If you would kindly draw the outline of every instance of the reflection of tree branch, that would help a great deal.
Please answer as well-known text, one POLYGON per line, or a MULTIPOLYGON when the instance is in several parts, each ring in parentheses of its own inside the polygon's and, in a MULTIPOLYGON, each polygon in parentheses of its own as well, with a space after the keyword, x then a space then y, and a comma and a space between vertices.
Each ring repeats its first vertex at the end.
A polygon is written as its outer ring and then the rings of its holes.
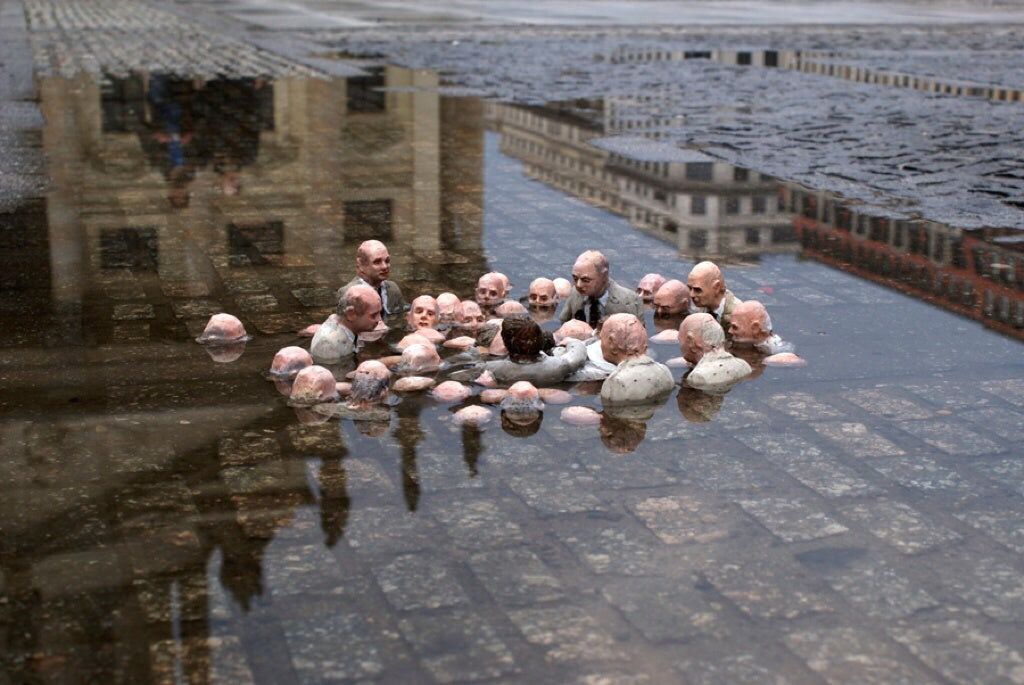
POLYGON ((329 547, 333 547, 339 539, 343 537, 348 518, 350 503, 350 499, 347 493, 347 476, 340 459, 322 460, 318 481, 320 492, 320 518, 321 528, 325 537, 325 544, 329 547))
POLYGON ((467 467, 471 478, 478 476, 477 464, 482 450, 482 433, 477 426, 466 424, 462 426, 461 437, 462 435, 463 460, 467 467))

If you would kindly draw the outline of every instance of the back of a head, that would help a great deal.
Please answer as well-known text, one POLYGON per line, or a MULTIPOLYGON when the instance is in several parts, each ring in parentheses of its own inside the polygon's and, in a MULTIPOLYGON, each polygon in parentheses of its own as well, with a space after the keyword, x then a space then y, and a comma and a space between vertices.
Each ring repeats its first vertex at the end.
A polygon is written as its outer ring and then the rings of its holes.
POLYGON ((725 342, 725 336, 724 331, 720 324, 711 317, 710 320, 702 322, 698 330, 700 338, 706 347, 710 349, 718 349, 723 347, 725 342))
POLYGON ((576 262, 586 261, 592 263, 598 271, 598 272, 603 274, 608 272, 609 268, 609 263, 604 254, 596 250, 588 250, 579 255, 576 262))
POLYGON ((511 361, 528 363, 536 361, 545 345, 543 332, 537 323, 525 315, 514 315, 504 319, 501 329, 501 338, 508 352, 511 361))
POLYGON ((613 357, 617 361, 644 354, 647 349, 647 338, 645 326, 635 315, 624 313, 616 313, 607 318, 601 329, 601 344, 606 356, 610 361, 613 357))

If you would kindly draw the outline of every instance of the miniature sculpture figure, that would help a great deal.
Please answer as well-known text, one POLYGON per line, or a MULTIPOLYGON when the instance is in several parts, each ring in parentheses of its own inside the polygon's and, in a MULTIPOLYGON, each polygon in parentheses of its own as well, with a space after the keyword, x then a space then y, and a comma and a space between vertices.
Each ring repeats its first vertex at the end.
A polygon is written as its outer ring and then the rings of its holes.
POLYGON ((471 389, 467 386, 456 381, 449 380, 441 383, 432 390, 432 396, 438 400, 448 402, 460 402, 469 397, 472 393, 471 389))
POLYGON ((496 272, 491 272, 483 275, 479 278, 475 292, 475 298, 481 309, 485 312, 491 312, 504 301, 506 292, 505 285, 506 280, 503 275, 496 272))
POLYGON ((402 375, 420 375, 424 373, 430 373, 438 370, 441 362, 439 355, 433 345, 428 346, 417 343, 406 348, 402 353, 400 362, 394 368, 395 373, 402 375))
POLYGON ((751 374, 752 369, 746 361, 735 357, 724 349, 725 341, 724 331, 710 313, 697 313, 686 318, 680 328, 680 344, 684 357, 695 365, 685 379, 689 386, 703 391, 718 394, 726 392, 734 385, 751 374))
POLYGON ((550 356, 543 351, 549 343, 540 327, 532 320, 523 315, 503 320, 500 335, 494 340, 502 342, 508 353, 508 359, 475 363, 467 369, 456 372, 461 380, 474 379, 477 383, 506 385, 520 381, 529 381, 538 386, 557 384, 583 365, 586 360, 586 347, 582 342, 572 339, 567 340, 564 348, 554 348, 550 356))
POLYGON ((508 389, 508 393, 501 403, 502 413, 510 420, 521 425, 533 421, 538 413, 542 411, 544 407, 536 387, 527 381, 520 381, 515 383, 508 389))
POLYGON ((706 261, 699 263, 692 268, 687 279, 692 306, 701 308, 711 315, 725 330, 729 327, 733 310, 740 301, 726 288, 724 278, 718 266, 712 262, 706 261))
POLYGON ((665 277, 657 273, 648 273, 640 280, 636 289, 636 293, 641 299, 643 303, 648 304, 652 303, 655 295, 659 289, 666 281, 665 277))
POLYGON ((419 329, 430 328, 436 325, 438 318, 438 303, 434 298, 428 295, 422 295, 414 298, 407 316, 407 322, 410 328, 415 331, 419 329))
POLYGON ((575 406, 564 408, 560 415, 561 420, 571 425, 580 426, 593 426, 601 423, 601 414, 590 407, 575 406))
POLYGON ((356 369, 352 378, 350 395, 347 405, 349 409, 367 409, 373 405, 382 403, 387 399, 390 376, 390 371, 382 362, 374 360, 369 360, 361 363, 356 369))
POLYGON ((749 345, 762 354, 767 355, 763 362, 770 365, 801 365, 805 362, 794 353, 794 345, 785 341, 773 331, 771 319, 764 305, 756 300, 749 300, 739 304, 734 308, 729 332, 734 344, 741 345, 749 345))
POLYGON ((587 341, 594 337, 594 330, 585 322, 573 319, 564 323, 562 326, 553 333, 553 337, 556 344, 562 344, 565 340, 570 338, 582 341, 587 341))
POLYGON ((462 309, 461 316, 456 318, 457 330, 463 332, 474 335, 478 333, 481 328, 485 326, 486 318, 479 305, 473 301, 466 301, 462 303, 462 309))
POLYGON ((457 322, 461 315, 462 303, 458 296, 450 292, 443 292, 436 298, 437 308, 437 319, 439 324, 451 325, 457 322))
POLYGON ((435 382, 432 378, 421 376, 407 376, 397 380, 393 386, 393 391, 403 393, 416 392, 424 390, 433 386, 435 382))
POLYGON ((293 405, 308 406, 325 402, 332 402, 338 399, 337 385, 333 374, 327 369, 321 366, 313 365, 301 370, 296 376, 291 390, 290 401, 293 405))
POLYGON ((336 313, 332 314, 317 331, 311 343, 310 352, 314 360, 320 363, 336 363, 353 355, 359 334, 375 330, 380 321, 381 311, 380 298, 374 289, 366 285, 359 285, 348 286, 339 300, 336 313))
POLYGON ((559 301, 564 301, 569 297, 573 289, 571 282, 567 279, 561 277, 558 277, 552 280, 553 285, 554 284, 557 296, 559 301))
POLYGON ((544 277, 534 279, 530 284, 527 297, 530 308, 550 309, 556 306, 558 298, 554 282, 544 277))
POLYGON ((520 302, 512 300, 507 300, 494 309, 495 316, 502 318, 506 318, 512 316, 527 313, 526 309, 520 302))
POLYGON ((578 257, 573 267, 573 282, 575 287, 559 314, 560 321, 564 322, 575 319, 587 322, 591 327, 595 327, 602 318, 618 313, 628 313, 642 317, 642 303, 636 293, 619 285, 609 277, 609 265, 604 255, 596 251, 586 251, 578 257))
POLYGON ((281 349, 275 354, 269 374, 275 380, 289 380, 294 378, 302 369, 313 365, 312 357, 305 349, 295 346, 290 346, 281 349))
POLYGON ((418 332, 408 334, 401 339, 395 346, 400 353, 410 346, 416 344, 420 344, 430 346, 434 346, 434 342, 418 332))
POLYGON ((337 292, 339 300, 347 289, 358 284, 365 285, 376 291, 381 301, 382 312, 386 315, 392 315, 401 311, 405 308, 406 304, 399 287, 394 281, 389 280, 391 259, 387 247, 381 242, 377 240, 367 240, 359 245, 356 254, 356 277, 337 292))
POLYGON ((252 339, 247 334, 243 325, 239 319, 232 315, 224 313, 217 313, 210 318, 202 334, 195 339, 198 343, 209 345, 225 345, 242 343, 252 339))
POLYGON ((492 412, 485 407, 477 405, 470 405, 459 410, 453 416, 454 422, 458 425, 480 425, 489 421, 492 417, 492 412))
POLYGON ((567 404, 572 401, 572 395, 567 391, 555 388, 539 388, 540 399, 547 404, 567 404))
POLYGON ((655 317, 660 318, 682 317, 688 313, 690 305, 690 298, 689 289, 687 285, 676 279, 665 281, 653 297, 655 317))
POLYGON ((636 316, 629 314, 614 314, 607 319, 601 331, 601 348, 606 361, 617 364, 616 368, 604 382, 601 388, 601 400, 610 404, 632 404, 650 402, 655 398, 666 395, 674 388, 675 382, 669 369, 647 356, 647 337, 644 325, 636 316))

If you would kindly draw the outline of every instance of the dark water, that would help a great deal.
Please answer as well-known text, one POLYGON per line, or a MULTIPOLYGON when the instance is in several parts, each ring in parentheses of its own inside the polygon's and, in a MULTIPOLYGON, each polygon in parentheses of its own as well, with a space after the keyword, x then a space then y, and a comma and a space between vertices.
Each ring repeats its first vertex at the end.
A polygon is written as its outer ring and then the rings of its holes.
MULTIPOLYGON (((999 230, 969 233, 941 225, 863 215, 831 197, 711 160, 672 163, 604 152, 585 142, 618 131, 605 101, 527 108, 437 95, 437 75, 391 68, 361 79, 193 82, 154 76, 107 82, 48 80, 41 85, 52 192, 1 220, 4 287, 0 358, 3 458, 0 462, 0 645, 9 682, 398 682, 763 683, 1024 682, 1024 467, 1018 442, 1024 420, 1024 253, 999 230), (679 389, 646 420, 605 419, 599 428, 571 428, 550 405, 537 431, 454 427, 451 407, 423 397, 404 397, 386 423, 304 422, 262 376, 277 348, 297 342, 295 331, 328 315, 336 288, 351 277, 356 245, 372 236, 390 245, 394 275, 408 295, 448 290, 468 297, 478 275, 493 268, 509 274, 517 298, 535 276, 567 276, 578 252, 602 249, 618 281, 632 286, 650 270, 683 279, 693 262, 707 256, 723 262, 730 290, 768 305, 776 328, 809 362, 803 369, 762 368, 723 398, 679 389), (236 313, 255 337, 238 360, 217 364, 192 339, 218 310, 236 313)), ((601 409, 593 388, 579 387, 572 403, 601 409)), ((675 346, 651 345, 656 359, 678 356, 675 346)))

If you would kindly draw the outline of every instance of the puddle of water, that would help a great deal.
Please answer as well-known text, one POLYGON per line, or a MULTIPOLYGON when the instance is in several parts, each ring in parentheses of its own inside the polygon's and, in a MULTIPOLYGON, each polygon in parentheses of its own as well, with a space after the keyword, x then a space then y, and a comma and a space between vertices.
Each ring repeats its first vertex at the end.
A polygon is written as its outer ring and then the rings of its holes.
MULTIPOLYGON (((650 682, 787 681, 888 682, 894 671, 915 682, 962 672, 1006 673, 1024 646, 1009 622, 1020 622, 1021 467, 1012 454, 1024 413, 1022 253, 1007 235, 869 215, 822 194, 723 163, 640 144, 610 152, 587 142, 633 132, 613 98, 532 108, 437 95, 437 75, 391 68, 356 79, 188 82, 154 75, 105 82, 53 79, 42 82, 43 134, 53 186, 44 203, 5 217, 3 335, 3 481, 0 615, 9 629, 4 662, 19 679, 302 681, 623 680, 623 674, 646 674, 650 682), (508 274, 518 297, 533 277, 567 275, 576 254, 591 246, 606 252, 617 280, 632 285, 650 270, 681 278, 698 258, 720 259, 733 292, 765 302, 778 329, 810 363, 800 371, 762 368, 723 398, 680 389, 647 418, 611 419, 592 429, 570 428, 549 405, 539 425, 456 428, 449 407, 423 397, 403 398, 385 422, 304 421, 262 376, 274 352, 331 310, 334 290, 350 278, 356 245, 370 236, 387 241, 405 294, 449 290, 468 296, 478 275, 495 268, 508 274), (237 313, 256 337, 235 362, 216 364, 193 340, 211 312, 237 313)), ((573 404, 601 408, 592 388, 573 388, 573 404)), ((656 358, 677 356, 673 346, 652 345, 656 358)))

